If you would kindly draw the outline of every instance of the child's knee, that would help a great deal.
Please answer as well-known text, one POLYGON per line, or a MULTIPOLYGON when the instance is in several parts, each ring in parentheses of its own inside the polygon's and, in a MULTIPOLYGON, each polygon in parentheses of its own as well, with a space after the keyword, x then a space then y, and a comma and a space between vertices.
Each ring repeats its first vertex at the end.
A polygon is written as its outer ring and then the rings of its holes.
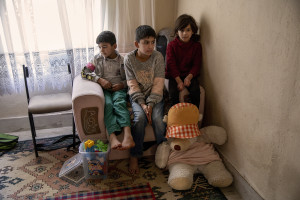
POLYGON ((119 98, 114 101, 114 106, 119 107, 125 109, 123 108, 127 108, 127 103, 125 99, 119 98))
POLYGON ((106 102, 105 105, 105 109, 112 109, 113 107, 113 102, 106 102))
POLYGON ((139 114, 135 117, 135 119, 136 123, 140 123, 143 124, 147 123, 147 120, 146 115, 145 115, 141 113, 139 114))
POLYGON ((154 109, 153 108, 152 117, 152 121, 158 120, 162 120, 163 118, 163 106, 159 106, 161 107, 158 107, 154 109))

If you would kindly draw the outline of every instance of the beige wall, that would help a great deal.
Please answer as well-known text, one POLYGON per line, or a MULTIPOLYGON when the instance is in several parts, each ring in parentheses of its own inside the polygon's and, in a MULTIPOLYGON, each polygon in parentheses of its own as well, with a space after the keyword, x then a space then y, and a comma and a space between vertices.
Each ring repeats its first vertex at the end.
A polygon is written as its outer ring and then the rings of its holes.
POLYGON ((155 19, 155 30, 158 31, 162 29, 162 28, 171 27, 173 26, 177 11, 177 0, 155 0, 155 10, 156 14, 155 19))
POLYGON ((2 118, 6 118, 23 116, 27 115, 27 106, 26 95, 25 93, 21 95, 20 94, 10 95, 0 96, 0 121, 1 119, 2 118))
POLYGON ((221 152, 254 189, 265 199, 279 200, 284 199, 297 199, 300 195, 300 158, 299 154, 300 138, 300 26, 300 0, 274 0, 265 1, 257 0, 247 1, 233 0, 229 1, 217 0, 178 0, 178 15, 185 13, 191 14, 200 23, 203 48, 203 67, 201 76, 206 92, 206 124, 216 124, 225 127, 228 132, 228 143, 221 148, 221 152))

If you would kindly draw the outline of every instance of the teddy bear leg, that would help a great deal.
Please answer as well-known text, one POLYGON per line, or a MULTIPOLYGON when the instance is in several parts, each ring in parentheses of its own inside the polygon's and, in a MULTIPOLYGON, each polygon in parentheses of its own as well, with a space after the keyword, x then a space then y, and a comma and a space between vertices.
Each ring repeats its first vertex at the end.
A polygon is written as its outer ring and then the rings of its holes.
POLYGON ((168 179, 168 183, 173 189, 180 190, 186 190, 190 189, 193 183, 193 175, 195 171, 196 167, 186 164, 180 163, 176 163, 169 166, 169 170, 170 174, 168 179))
POLYGON ((232 183, 233 179, 232 175, 229 172, 225 167, 222 161, 214 161, 208 164, 201 170, 203 174, 208 181, 209 184, 215 187, 226 187, 230 185, 232 183))

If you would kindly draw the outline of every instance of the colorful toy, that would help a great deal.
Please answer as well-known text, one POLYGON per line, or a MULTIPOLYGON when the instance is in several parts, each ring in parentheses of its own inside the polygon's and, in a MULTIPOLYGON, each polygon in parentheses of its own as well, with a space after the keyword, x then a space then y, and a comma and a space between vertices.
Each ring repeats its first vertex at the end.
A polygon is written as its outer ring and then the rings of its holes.
POLYGON ((84 143, 86 151, 87 152, 94 152, 95 151, 94 146, 94 141, 92 140, 88 140, 84 143))
POLYGON ((91 63, 89 63, 85 66, 84 67, 81 72, 81 77, 84 78, 88 79, 89 80, 93 80, 93 76, 91 74, 94 72, 95 68, 95 66, 91 63))
POLYGON ((209 184, 216 187, 227 187, 232 183, 233 179, 232 175, 227 170, 217 152, 216 152, 212 143, 220 145, 225 144, 227 137, 226 131, 222 127, 212 126, 205 127, 199 130, 198 125, 199 113, 198 109, 195 105, 188 103, 179 103, 170 108, 168 115, 164 120, 167 122, 167 130, 166 137, 169 139, 158 146, 155 157, 155 162, 158 168, 164 168, 168 165, 169 173, 168 183, 173 189, 180 190, 187 190, 191 188, 193 183, 193 174, 199 172, 203 174, 208 181, 209 184))
POLYGON ((108 144, 103 143, 101 140, 97 140, 96 143, 95 147, 96 145, 96 150, 100 151, 101 152, 106 152, 108 148, 108 144))
POLYGON ((93 72, 95 70, 95 66, 91 63, 89 63, 85 66, 88 68, 93 72))
POLYGON ((96 145, 93 140, 88 140, 84 142, 84 147, 86 152, 107 152, 108 146, 108 144, 106 144, 100 140, 97 140, 96 143, 96 145))
POLYGON ((108 165, 105 165, 105 162, 108 162, 106 161, 102 162, 98 160, 90 160, 92 161, 88 161, 88 174, 91 176, 95 176, 104 175, 106 169, 104 168, 108 165))

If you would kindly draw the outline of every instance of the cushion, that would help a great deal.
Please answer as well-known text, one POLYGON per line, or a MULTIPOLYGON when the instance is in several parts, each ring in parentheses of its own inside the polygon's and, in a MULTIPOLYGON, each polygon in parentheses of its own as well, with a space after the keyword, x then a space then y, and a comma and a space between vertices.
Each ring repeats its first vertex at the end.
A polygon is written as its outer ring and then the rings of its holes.
POLYGON ((29 112, 33 114, 39 114, 55 112, 70 110, 72 109, 72 98, 70 93, 57 93, 59 94, 40 95, 32 97, 30 100, 28 107, 29 112))

